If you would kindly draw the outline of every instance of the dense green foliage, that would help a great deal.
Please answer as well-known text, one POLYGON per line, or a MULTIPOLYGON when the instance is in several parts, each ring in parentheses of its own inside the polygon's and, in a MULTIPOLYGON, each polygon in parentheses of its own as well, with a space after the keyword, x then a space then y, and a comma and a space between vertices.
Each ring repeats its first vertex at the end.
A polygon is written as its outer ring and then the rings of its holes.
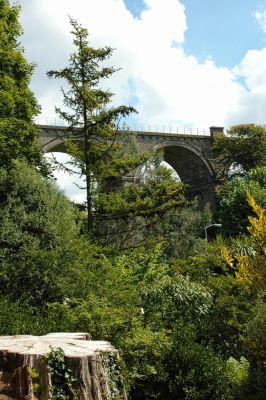
POLYGON ((259 204, 266 208, 266 166, 249 170, 246 174, 241 177, 237 176, 226 182, 217 189, 217 218, 222 224, 222 232, 227 235, 239 235, 247 232, 248 220, 248 216, 252 214, 252 207, 248 204, 247 193, 251 194, 259 204))
POLYGON ((70 249, 78 230, 74 218, 74 210, 66 199, 51 184, 40 178, 38 173, 30 168, 26 164, 15 162, 13 168, 8 171, 4 168, 0 168, 0 198, 1 203, 0 226, 0 236, 1 240, 0 253, 1 264, 0 279, 2 289, 1 294, 7 296, 11 299, 17 298, 29 304, 48 301, 62 300, 64 293, 63 281, 65 274, 70 273, 69 268, 73 266, 74 248, 71 261, 69 253, 66 259, 66 248, 70 249))
POLYGON ((206 243, 201 237, 206 219, 195 209, 187 207, 178 215, 169 216, 166 229, 175 234, 170 242, 162 229, 153 230, 153 241, 123 252, 91 242, 80 233, 79 224, 80 214, 54 186, 26 164, 16 162, 11 170, 1 169, 0 190, 1 213, 0 258, 1 300, 0 324, 1 334, 16 334, 20 333, 41 334, 54 331, 89 331, 93 338, 109 340, 119 349, 124 361, 124 371, 130 395, 132 399, 240 399, 259 399, 264 390, 263 354, 265 321, 263 317, 264 302, 260 292, 252 293, 235 278, 234 271, 223 258, 221 252, 221 242, 206 243), (195 229, 187 236, 182 234, 182 221, 195 229), (174 238, 183 244, 174 248, 174 238))
POLYGON ((10 166, 12 159, 25 158, 32 164, 38 165, 41 161, 36 128, 32 121, 33 117, 37 115, 39 111, 39 107, 33 94, 28 87, 33 70, 33 66, 26 61, 23 55, 23 51, 18 41, 18 38, 22 32, 18 19, 19 7, 10 5, 8 0, 1 0, 0 3, 0 166, 10 166))
MULTIPOLYGON (((54 186, 25 164, 16 162, 12 170, 1 169, 1 244, 1 309, 0 318, 1 334, 24 333, 41 334, 53 331, 89 331, 93 338, 109 340, 119 349, 125 364, 125 374, 132 399, 154 398, 165 399, 238 399, 250 389, 248 381, 253 375, 251 385, 260 380, 259 390, 263 391, 263 371, 256 355, 256 349, 264 345, 262 332, 253 344, 255 334, 250 318, 263 332, 262 301, 256 305, 256 296, 251 294, 235 279, 234 274, 221 255, 219 243, 206 243, 200 236, 204 226, 194 230, 194 240, 198 244, 190 247, 192 234, 182 238, 183 247, 179 251, 166 240, 122 252, 115 252, 91 242, 79 232, 79 214, 54 186)), ((179 228, 173 218, 172 230, 180 230, 182 218, 189 224, 200 220, 194 208, 187 208, 180 213, 179 228)), ((164 233, 160 232, 158 238, 162 238, 164 233)), ((169 230, 172 224, 168 221, 169 230)))
POLYGON ((216 139, 213 148, 213 150, 216 155, 216 165, 217 173, 220 178, 227 177, 230 168, 233 164, 236 173, 238 171, 240 166, 246 171, 257 167, 266 165, 266 127, 262 125, 250 124, 244 125, 236 125, 227 130, 227 135, 219 135, 216 139))

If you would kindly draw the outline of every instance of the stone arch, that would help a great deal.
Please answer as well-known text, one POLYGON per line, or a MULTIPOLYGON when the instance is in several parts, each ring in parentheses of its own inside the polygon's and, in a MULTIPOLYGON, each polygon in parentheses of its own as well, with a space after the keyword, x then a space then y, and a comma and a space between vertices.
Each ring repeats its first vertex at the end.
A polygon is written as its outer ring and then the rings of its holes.
POLYGON ((155 146, 155 150, 163 150, 163 158, 177 173, 182 181, 183 182, 188 185, 187 191, 187 195, 189 199, 197 197, 202 207, 207 203, 210 203, 213 208, 215 204, 214 189, 214 182, 215 176, 214 171, 210 163, 203 153, 195 146, 179 140, 172 141, 167 141, 159 143, 155 146))
MULTIPOLYGON (((44 154, 52 152, 58 152, 67 153, 66 148, 64 143, 65 137, 59 137, 61 136, 54 138, 53 138, 43 143, 42 147, 42 151, 44 154)), ((73 139, 74 142, 79 142, 77 143, 81 146, 83 146, 84 139, 83 136, 75 136, 73 139)))

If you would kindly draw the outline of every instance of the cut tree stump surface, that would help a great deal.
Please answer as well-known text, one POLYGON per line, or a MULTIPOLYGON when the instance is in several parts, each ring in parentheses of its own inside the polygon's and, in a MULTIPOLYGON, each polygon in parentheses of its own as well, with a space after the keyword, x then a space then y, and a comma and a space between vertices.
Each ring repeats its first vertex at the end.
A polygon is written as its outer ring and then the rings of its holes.
POLYGON ((108 341, 91 341, 88 333, 53 333, 43 336, 17 335, 19 336, 0 336, 0 400, 9 399, 17 399, 21 400, 47 398, 50 394, 53 378, 43 360, 43 356, 47 355, 51 350, 62 349, 64 353, 65 364, 73 373, 75 380, 75 390, 69 394, 70 398, 81 400, 108 400, 117 399, 126 400, 127 398, 120 373, 118 355, 117 351, 108 341), (34 380, 32 377, 32 369, 38 374, 38 391, 34 390, 34 380))
POLYGON ((98 352, 117 352, 115 348, 107 341, 99 341, 83 340, 82 334, 80 334, 79 338, 74 338, 70 335, 62 335, 51 334, 53 335, 39 336, 30 336, 26 335, 12 336, 4 336, 0 337, 0 351, 6 351, 10 353, 14 353, 24 355, 44 355, 51 351, 51 348, 60 348, 63 350, 66 357, 76 357, 91 356, 98 352))

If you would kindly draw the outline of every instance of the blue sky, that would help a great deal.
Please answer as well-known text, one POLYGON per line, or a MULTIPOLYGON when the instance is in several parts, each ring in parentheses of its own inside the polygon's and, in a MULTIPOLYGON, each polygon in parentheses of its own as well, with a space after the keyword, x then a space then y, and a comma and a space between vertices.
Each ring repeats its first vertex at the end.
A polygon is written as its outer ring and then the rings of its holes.
POLYGON ((186 12, 189 28, 186 37, 186 51, 195 55, 200 58, 204 58, 209 55, 215 60, 216 64, 220 66, 233 67, 239 63, 249 49, 260 49, 266 44, 265 38, 254 16, 255 10, 263 9, 266 1, 247 0, 185 0, 183 2, 186 8, 186 12))
POLYGON ((141 16, 141 12, 146 8, 144 2, 141 0, 124 0, 124 2, 127 8, 132 14, 134 17, 138 18, 141 16))
MULTIPOLYGON (((248 49, 260 49, 266 45, 266 37, 263 33, 255 17, 255 11, 265 11, 266 7, 266 0, 183 0, 182 3, 185 6, 187 21, 189 28, 186 33, 186 38, 184 47, 187 53, 195 55, 198 59, 203 60, 209 56, 213 58, 218 66, 234 67, 244 56, 248 49)), ((147 8, 142 0, 123 0, 129 11, 137 18, 141 17, 141 12, 147 8)))

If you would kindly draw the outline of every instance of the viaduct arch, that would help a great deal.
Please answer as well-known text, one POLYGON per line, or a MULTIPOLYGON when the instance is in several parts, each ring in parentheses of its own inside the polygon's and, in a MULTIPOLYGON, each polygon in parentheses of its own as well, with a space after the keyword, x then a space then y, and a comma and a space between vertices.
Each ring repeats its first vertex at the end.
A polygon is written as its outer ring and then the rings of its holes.
MULTIPOLYGON (((134 132, 141 151, 150 150, 154 149, 163 151, 163 158, 178 174, 183 182, 188 185, 187 194, 189 199, 197 197, 202 206, 208 203, 215 208, 214 184, 215 182, 215 175, 212 163, 213 154, 212 153, 212 145, 215 135, 223 133, 223 128, 219 127, 211 127, 209 132, 204 134, 184 133, 183 134, 159 132, 134 132)), ((64 141, 68 136, 68 132, 66 127, 43 125, 38 125, 41 146, 44 153, 53 152, 66 152, 64 141)), ((83 137, 79 135, 77 130, 77 134, 73 136, 73 140, 83 145, 83 137)), ((127 176, 127 179, 134 180, 137 176, 127 176)))

